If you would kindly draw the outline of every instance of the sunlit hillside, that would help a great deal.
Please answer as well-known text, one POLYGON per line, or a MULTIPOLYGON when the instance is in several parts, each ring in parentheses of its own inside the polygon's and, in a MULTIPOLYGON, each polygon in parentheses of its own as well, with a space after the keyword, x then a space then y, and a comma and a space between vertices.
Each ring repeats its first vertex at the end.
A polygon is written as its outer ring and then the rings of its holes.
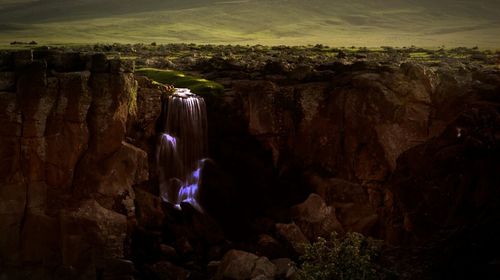
POLYGON ((122 43, 153 42, 164 43, 179 42, 237 44, 281 44, 300 45, 320 43, 335 46, 379 46, 383 45, 402 46, 415 45, 429 47, 442 46, 477 46, 498 49, 500 41, 500 1, 459 1, 446 0, 442 1, 390 0, 357 0, 351 1, 329 0, 238 0, 234 1, 194 0, 146 0, 142 1, 122 0, 52 0, 30 1, 0 0, 0 43, 6 44, 12 41, 36 41, 40 43, 67 43, 118 42, 122 43))

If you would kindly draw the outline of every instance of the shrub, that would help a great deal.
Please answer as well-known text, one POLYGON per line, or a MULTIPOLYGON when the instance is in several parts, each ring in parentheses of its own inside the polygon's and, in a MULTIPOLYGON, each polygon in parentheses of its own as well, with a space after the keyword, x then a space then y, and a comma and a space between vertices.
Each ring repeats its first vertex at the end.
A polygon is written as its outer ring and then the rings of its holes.
POLYGON ((374 262, 381 249, 381 242, 372 239, 366 238, 361 234, 357 233, 348 233, 342 238, 333 232, 330 241, 319 237, 317 242, 305 246, 306 250, 305 254, 300 258, 303 261, 301 269, 298 274, 300 280, 329 280, 333 279, 346 280, 377 279, 377 268, 374 262))

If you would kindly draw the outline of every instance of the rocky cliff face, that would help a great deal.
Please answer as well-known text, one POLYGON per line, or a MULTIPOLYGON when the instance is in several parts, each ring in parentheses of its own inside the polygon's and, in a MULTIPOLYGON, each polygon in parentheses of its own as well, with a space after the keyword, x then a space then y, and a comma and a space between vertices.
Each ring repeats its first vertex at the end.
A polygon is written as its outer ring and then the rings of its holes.
MULTIPOLYGON (((497 256, 485 244, 497 240, 487 229, 497 226, 499 171, 498 153, 499 141, 500 72, 493 69, 461 69, 442 66, 431 67, 410 63, 388 66, 365 63, 345 64, 337 63, 288 72, 280 67, 268 67, 253 80, 240 73, 224 72, 225 77, 214 76, 227 86, 223 97, 207 96, 209 129, 210 161, 202 175, 202 205, 223 226, 228 237, 245 233, 259 235, 257 243, 238 247, 271 258, 300 254, 300 244, 328 234, 333 230, 340 232, 355 231, 385 239, 390 245, 433 244, 437 240, 450 241, 435 247, 474 251, 472 247, 455 247, 464 240, 472 240, 487 252, 487 263, 497 256)), ((165 88, 143 77, 134 76, 134 64, 128 61, 108 58, 101 54, 62 53, 47 51, 24 51, 0 55, 0 268, 0 277, 18 279, 85 279, 129 277, 134 274, 134 261, 139 260, 153 273, 187 275, 187 271, 163 260, 220 259, 231 247, 214 222, 185 205, 182 213, 169 208, 156 196, 155 145, 165 88)), ((453 261, 467 264, 469 259, 458 258, 453 261)), ((439 263, 449 263, 449 258, 441 258, 439 263)), ((218 271, 224 273, 225 263, 218 271)))
MULTIPOLYGON (((332 218, 322 222, 323 225, 338 221, 344 230, 361 232, 381 238, 390 244, 435 244, 438 237, 449 242, 435 252, 455 242, 478 242, 474 257, 459 258, 460 263, 469 263, 469 269, 482 253, 491 257, 494 251, 486 245, 494 240, 486 227, 498 227, 492 207, 498 203, 498 159, 499 129, 500 73, 494 69, 468 69, 445 66, 431 67, 406 62, 398 66, 385 66, 358 63, 351 65, 333 64, 294 80, 293 73, 280 73, 256 80, 220 79, 226 83, 228 102, 248 124, 249 133, 258 139, 272 154, 274 164, 283 175, 299 166, 303 174, 303 183, 336 210, 332 218), (442 236, 445 232, 456 238, 451 241, 442 236), (481 228, 481 234, 471 234, 474 228, 481 228), (481 241, 482 233, 490 237, 481 241)), ((457 246, 448 256, 462 254, 457 246)), ((297 223, 304 215, 292 219, 297 223)), ((467 247, 463 252, 470 252, 472 248, 467 247)))
POLYGON ((25 278, 37 277, 48 278, 97 278, 96 274, 107 274, 111 269, 118 273, 128 273, 112 267, 132 267, 126 260, 127 232, 128 222, 135 214, 133 185, 147 181, 149 176, 147 153, 125 141, 127 121, 131 122, 137 115, 137 82, 133 74, 134 64, 120 60, 109 60, 103 55, 84 55, 72 53, 32 52, 26 51, 2 55, 0 99, 1 138, 0 181, 0 265, 7 268, 3 274, 25 278))

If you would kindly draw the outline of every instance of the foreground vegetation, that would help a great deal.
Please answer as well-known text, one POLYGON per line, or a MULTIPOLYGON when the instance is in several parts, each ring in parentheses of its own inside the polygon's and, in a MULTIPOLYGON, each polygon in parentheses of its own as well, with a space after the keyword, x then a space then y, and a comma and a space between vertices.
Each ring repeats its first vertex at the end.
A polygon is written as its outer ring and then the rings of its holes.
POLYGON ((303 262, 302 267, 298 274, 300 280, 329 280, 334 279, 365 280, 378 279, 382 272, 376 264, 376 260, 380 253, 383 242, 364 237, 362 234, 350 232, 343 237, 339 236, 334 232, 330 239, 318 238, 317 242, 305 246, 305 253, 301 258, 303 262))

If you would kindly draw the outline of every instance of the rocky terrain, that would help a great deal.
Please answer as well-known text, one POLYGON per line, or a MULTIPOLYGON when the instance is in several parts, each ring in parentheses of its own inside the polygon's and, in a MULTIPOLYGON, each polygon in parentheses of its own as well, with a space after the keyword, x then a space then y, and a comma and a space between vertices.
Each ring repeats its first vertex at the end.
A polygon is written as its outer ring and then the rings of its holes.
POLYGON ((308 48, 174 45, 165 46, 97 45, 64 49, 41 47, 33 50, 5 51, 0 54, 0 269, 1 279, 295 279, 305 244, 335 233, 358 232, 384 241, 385 245, 379 262, 397 279, 422 279, 493 278, 499 275, 500 135, 500 74, 498 53, 459 48, 453 51, 336 49, 318 46, 308 48), (208 109, 210 162, 203 168, 200 191, 204 214, 184 203, 180 210, 163 202, 158 195, 158 177, 155 159, 157 139, 164 110, 162 104, 171 89, 135 72, 135 67, 151 67, 180 70, 218 82, 224 86, 223 92, 203 93, 208 109))

